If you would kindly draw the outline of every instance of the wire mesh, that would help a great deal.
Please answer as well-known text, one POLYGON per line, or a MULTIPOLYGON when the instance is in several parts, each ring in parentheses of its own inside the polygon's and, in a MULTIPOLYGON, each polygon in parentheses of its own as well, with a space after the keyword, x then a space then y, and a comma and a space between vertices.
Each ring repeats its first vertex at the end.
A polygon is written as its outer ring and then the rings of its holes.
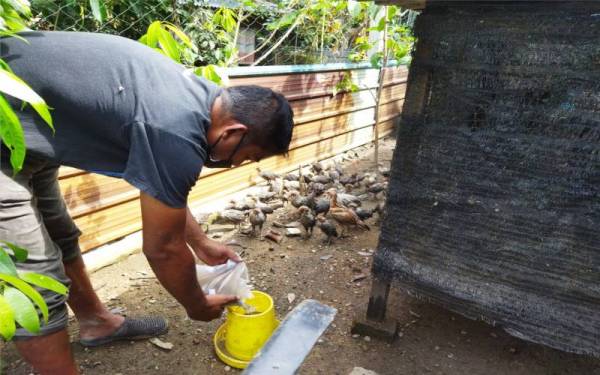
MULTIPOLYGON (((243 9, 243 19, 234 31, 225 31, 217 26, 213 19, 220 8, 228 5, 227 1, 203 0, 99 0, 100 8, 93 12, 90 0, 33 0, 31 4, 34 17, 31 27, 37 30, 50 30, 96 32, 118 35, 138 40, 154 20, 174 23, 188 34, 199 50, 195 65, 217 64, 226 65, 267 65, 306 64, 340 62, 347 62, 352 47, 350 37, 342 40, 345 36, 341 33, 334 35, 325 34, 329 38, 324 44, 306 22, 302 22, 293 32, 288 32, 289 26, 273 29, 268 26, 278 17, 285 17, 292 8, 276 9, 267 1, 254 1, 260 6, 243 9), (226 55, 227 48, 237 48, 237 55, 231 58, 226 55)), ((235 1, 228 1, 237 19, 239 7, 235 1)))

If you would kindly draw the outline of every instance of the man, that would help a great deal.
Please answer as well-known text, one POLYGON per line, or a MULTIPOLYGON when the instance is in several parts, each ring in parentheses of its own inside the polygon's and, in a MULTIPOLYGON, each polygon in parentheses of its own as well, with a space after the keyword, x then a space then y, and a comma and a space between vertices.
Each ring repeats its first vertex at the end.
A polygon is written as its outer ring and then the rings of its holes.
MULTIPOLYGON (((0 41, 1 55, 18 75, 43 97, 51 108, 56 132, 51 131, 30 107, 17 112, 24 128, 27 145, 27 158, 22 171, 14 177, 8 162, 8 152, 3 145, 0 178, 0 239, 15 243, 29 250, 28 261, 17 264, 19 269, 43 273, 71 286, 68 298, 46 291, 43 295, 50 309, 50 319, 38 337, 20 329, 15 339, 19 353, 41 374, 74 374, 78 372, 71 354, 66 328, 68 303, 79 322, 81 343, 92 347, 121 339, 133 339, 166 333, 167 323, 162 318, 129 319, 110 313, 95 294, 85 270, 77 240, 80 233, 67 213, 57 182, 57 167, 65 165, 124 179, 140 190, 143 230, 143 251, 159 281, 180 302, 191 319, 207 321, 220 317, 225 304, 235 301, 235 296, 204 295, 196 279, 193 254, 188 250, 188 244, 199 258, 210 264, 219 264, 231 259, 240 260, 231 249, 206 237, 186 206, 187 194, 195 183, 202 167, 227 167, 287 152, 292 133, 293 112, 284 97, 266 88, 246 86, 223 89, 190 73, 182 66, 136 42, 119 37, 99 34, 60 32, 30 32, 21 34, 29 43, 8 37, 0 41)), ((21 102, 12 101, 13 108, 21 108, 21 102)))

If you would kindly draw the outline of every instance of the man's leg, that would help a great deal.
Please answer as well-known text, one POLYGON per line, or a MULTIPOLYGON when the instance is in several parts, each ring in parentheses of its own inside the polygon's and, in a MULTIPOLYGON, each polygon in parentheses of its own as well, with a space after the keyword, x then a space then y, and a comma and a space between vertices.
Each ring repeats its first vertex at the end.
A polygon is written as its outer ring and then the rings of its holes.
POLYGON ((34 367, 36 371, 43 375, 74 375, 78 374, 78 369, 73 358, 66 328, 61 330, 47 335, 24 340, 16 341, 16 347, 23 358, 34 367))
POLYGON ((51 238, 61 251, 65 272, 71 282, 70 294, 67 302, 72 309, 79 322, 81 345, 94 346, 105 344, 115 340, 130 340, 151 337, 166 333, 168 326, 164 319, 157 317, 150 317, 138 319, 125 318, 109 312, 99 299, 93 288, 84 264, 78 242, 81 233, 69 215, 58 184, 58 167, 49 166, 36 172, 32 179, 32 186, 36 201, 36 206, 42 216, 44 224, 51 238))
POLYGON ((32 185, 36 206, 41 214, 45 226, 51 238, 61 250, 65 273, 71 281, 69 297, 67 301, 74 313, 79 323, 81 339, 92 339, 110 335, 120 327, 125 319, 121 316, 110 313, 100 300, 94 290, 85 268, 78 243, 78 239, 81 233, 69 215, 58 184, 58 167, 49 166, 36 171, 32 178, 32 185))
MULTIPOLYGON (((57 280, 68 286, 69 280, 65 274, 60 251, 52 241, 42 222, 41 216, 35 205, 31 185, 31 175, 44 164, 37 162, 26 162, 22 171, 13 177, 7 158, 3 154, 0 163, 0 240, 11 242, 28 250, 29 254, 26 261, 16 263, 17 270, 41 273, 57 280)), ((23 357, 41 374, 77 374, 77 368, 69 344, 69 339, 66 329, 68 318, 66 303, 67 297, 47 290, 39 290, 48 307, 49 315, 48 323, 42 325, 39 334, 29 332, 22 328, 18 328, 14 338, 16 346, 23 357)))
POLYGON ((120 327, 124 320, 124 317, 110 313, 100 300, 94 290, 88 276, 81 254, 76 257, 64 262, 65 270, 72 283, 69 296, 68 303, 75 314, 79 323, 81 339, 92 339, 107 336, 113 333, 120 327))

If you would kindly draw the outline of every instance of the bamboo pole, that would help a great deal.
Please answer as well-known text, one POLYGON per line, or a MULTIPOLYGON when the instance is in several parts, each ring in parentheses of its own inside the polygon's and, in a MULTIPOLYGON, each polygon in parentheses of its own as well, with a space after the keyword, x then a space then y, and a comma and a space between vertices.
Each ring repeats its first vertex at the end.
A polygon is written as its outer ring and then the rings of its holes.
POLYGON ((380 119, 379 117, 381 96, 384 84, 386 68, 388 60, 387 47, 387 39, 388 17, 387 6, 384 6, 384 16, 385 18, 383 34, 383 55, 382 64, 380 68, 379 75, 379 83, 377 93, 375 112, 374 139, 374 157, 375 167, 378 172, 379 168, 379 125, 380 119))

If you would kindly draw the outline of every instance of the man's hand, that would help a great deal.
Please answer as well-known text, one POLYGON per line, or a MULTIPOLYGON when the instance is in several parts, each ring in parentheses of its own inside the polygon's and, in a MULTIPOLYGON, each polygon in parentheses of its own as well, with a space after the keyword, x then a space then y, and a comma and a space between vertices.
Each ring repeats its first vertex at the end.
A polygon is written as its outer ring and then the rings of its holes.
POLYGON ((228 259, 230 259, 236 262, 241 262, 242 260, 231 248, 221 243, 206 237, 192 245, 191 245, 197 257, 208 265, 212 266, 226 263, 228 259))
POLYGON ((194 311, 187 310, 187 313, 190 319, 204 321, 210 321, 217 318, 221 317, 225 307, 229 304, 237 301, 239 299, 235 296, 223 295, 205 295, 206 302, 203 306, 199 308, 194 311))

